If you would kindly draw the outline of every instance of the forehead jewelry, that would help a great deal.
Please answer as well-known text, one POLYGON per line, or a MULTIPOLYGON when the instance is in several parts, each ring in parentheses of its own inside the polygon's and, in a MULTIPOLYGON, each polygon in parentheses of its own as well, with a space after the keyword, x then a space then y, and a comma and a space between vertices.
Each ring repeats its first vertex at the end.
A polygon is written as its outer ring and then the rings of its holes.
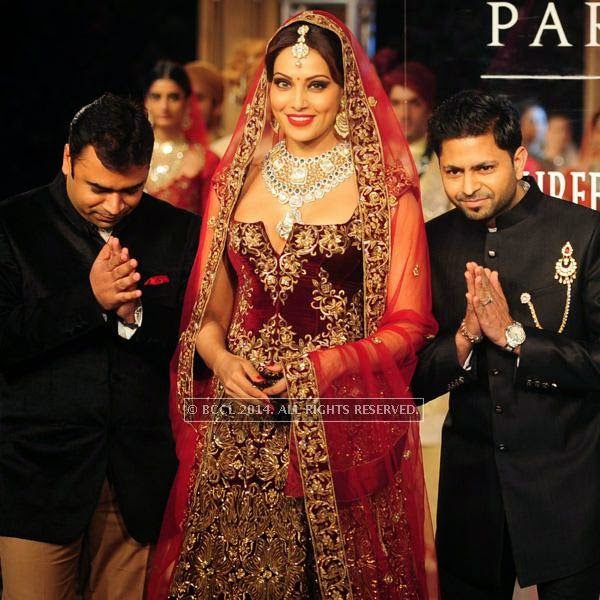
POLYGON ((307 57, 309 52, 309 48, 306 43, 305 36, 309 31, 309 27, 306 25, 301 25, 297 31, 299 35, 297 42, 292 48, 292 52, 293 56, 297 59, 295 62, 295 66, 299 68, 302 66, 301 60, 307 57))

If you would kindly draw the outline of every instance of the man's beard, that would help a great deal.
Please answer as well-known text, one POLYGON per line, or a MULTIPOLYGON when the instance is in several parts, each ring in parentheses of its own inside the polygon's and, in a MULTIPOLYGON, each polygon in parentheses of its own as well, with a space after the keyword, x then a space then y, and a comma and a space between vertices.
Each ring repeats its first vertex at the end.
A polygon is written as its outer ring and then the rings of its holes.
POLYGON ((467 219, 477 221, 485 221, 490 220, 502 213, 506 211, 513 201, 516 193, 516 180, 512 190, 507 190, 502 196, 500 200, 495 201, 495 195, 491 190, 473 197, 468 197, 463 194, 457 195, 454 203, 463 213, 467 219), (468 202, 464 201, 467 199, 473 202, 477 200, 487 200, 491 202, 478 207, 470 208, 468 202))

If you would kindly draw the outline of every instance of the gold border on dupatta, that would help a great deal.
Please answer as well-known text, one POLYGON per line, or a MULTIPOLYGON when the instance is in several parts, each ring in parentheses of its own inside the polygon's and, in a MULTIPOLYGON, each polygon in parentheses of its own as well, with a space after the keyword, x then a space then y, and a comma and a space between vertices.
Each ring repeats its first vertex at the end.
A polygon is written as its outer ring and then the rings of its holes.
POLYGON ((293 403, 293 434, 297 442, 298 460, 304 495, 304 503, 311 536, 317 574, 322 598, 329 600, 352 600, 353 594, 345 554, 344 541, 339 520, 332 473, 330 467, 325 428, 320 412, 319 392, 313 365, 307 357, 283 362, 289 396, 293 403))
POLYGON ((195 348, 195 339, 200 328, 213 287, 217 271, 225 249, 228 227, 233 210, 241 191, 248 166, 261 139, 265 124, 268 86, 265 72, 263 72, 252 100, 246 107, 247 119, 239 145, 229 168, 215 180, 215 194, 219 201, 219 212, 213 229, 214 233, 211 242, 208 260, 204 272, 199 292, 191 314, 190 322, 180 338, 180 352, 178 364, 177 389, 180 410, 183 417, 187 416, 188 402, 193 396, 193 371, 195 348))

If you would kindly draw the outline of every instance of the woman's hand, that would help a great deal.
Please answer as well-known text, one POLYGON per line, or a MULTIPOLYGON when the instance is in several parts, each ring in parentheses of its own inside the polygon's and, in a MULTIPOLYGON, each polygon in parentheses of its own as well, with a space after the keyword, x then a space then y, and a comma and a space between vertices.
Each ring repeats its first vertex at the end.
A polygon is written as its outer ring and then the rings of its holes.
POLYGON ((255 385, 264 382, 264 379, 249 361, 234 354, 226 350, 222 350, 216 357, 213 366, 213 372, 221 381, 224 385, 227 395, 237 400, 245 401, 249 404, 257 406, 267 406, 272 407, 267 394, 255 385))
POLYGON ((287 384, 285 376, 283 373, 283 366, 280 364, 276 364, 265 367, 274 375, 281 374, 281 377, 267 388, 263 388, 263 392, 269 396, 276 397, 287 397, 287 384))

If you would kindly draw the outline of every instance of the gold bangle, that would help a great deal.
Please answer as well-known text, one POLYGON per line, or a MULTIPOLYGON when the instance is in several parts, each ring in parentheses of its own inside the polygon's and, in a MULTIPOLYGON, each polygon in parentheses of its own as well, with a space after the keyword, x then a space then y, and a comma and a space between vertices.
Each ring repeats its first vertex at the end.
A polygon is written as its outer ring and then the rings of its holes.
POLYGON ((476 344, 480 343, 483 339, 483 335, 471 335, 466 328, 465 320, 463 319, 460 324, 459 331, 464 338, 468 340, 472 344, 476 344))

